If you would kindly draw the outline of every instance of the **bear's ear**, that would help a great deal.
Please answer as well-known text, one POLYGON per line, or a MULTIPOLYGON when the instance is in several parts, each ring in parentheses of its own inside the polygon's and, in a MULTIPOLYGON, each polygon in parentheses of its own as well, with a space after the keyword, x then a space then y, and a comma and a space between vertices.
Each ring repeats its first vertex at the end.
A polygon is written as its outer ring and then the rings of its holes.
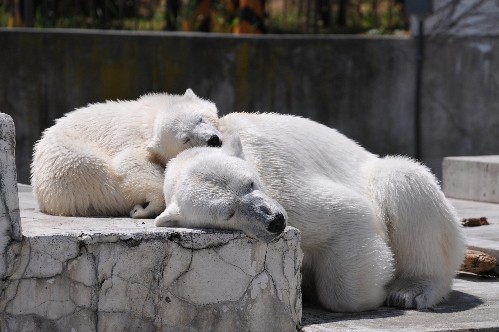
POLYGON ((224 140, 222 146, 223 151, 230 156, 238 157, 239 158, 244 159, 244 155, 241 141, 239 135, 235 133, 231 132, 224 135, 224 140))
POLYGON ((178 225, 178 224, 180 217, 180 210, 177 204, 173 202, 155 219, 155 226, 160 227, 172 227, 178 225))
POLYGON ((160 150, 160 143, 159 139, 151 139, 148 143, 146 147, 146 150, 151 153, 154 154, 159 154, 160 150))
POLYGON ((189 90, 188 88, 184 94, 185 97, 198 98, 198 96, 194 93, 192 89, 189 88, 189 90))

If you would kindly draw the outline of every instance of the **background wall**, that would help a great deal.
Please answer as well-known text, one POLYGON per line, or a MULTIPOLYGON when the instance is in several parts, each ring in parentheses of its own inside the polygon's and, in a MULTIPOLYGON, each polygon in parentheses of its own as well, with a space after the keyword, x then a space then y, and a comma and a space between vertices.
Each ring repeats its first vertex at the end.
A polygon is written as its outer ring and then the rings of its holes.
POLYGON ((472 37, 450 38, 439 37, 429 40, 426 54, 426 62, 424 71, 422 116, 423 130, 422 141, 424 161, 440 175, 441 163, 444 156, 499 154, 499 39, 495 37, 472 37))
MULTIPOLYGON (((182 93, 190 87, 200 96, 216 102, 221 115, 236 111, 269 111, 302 115, 338 129, 375 153, 414 155, 414 119, 415 41, 409 38, 386 37, 292 36, 235 37, 230 35, 48 30, 0 30, 0 111, 11 115, 16 123, 18 176, 20 182, 29 183, 29 167, 33 145, 43 130, 64 113, 87 104, 112 99, 134 99, 147 92, 182 93)), ((499 92, 498 59, 499 41, 492 38, 471 39, 461 38, 439 40, 433 37, 428 43, 423 86, 423 159, 439 176, 442 156, 498 153, 499 92)))

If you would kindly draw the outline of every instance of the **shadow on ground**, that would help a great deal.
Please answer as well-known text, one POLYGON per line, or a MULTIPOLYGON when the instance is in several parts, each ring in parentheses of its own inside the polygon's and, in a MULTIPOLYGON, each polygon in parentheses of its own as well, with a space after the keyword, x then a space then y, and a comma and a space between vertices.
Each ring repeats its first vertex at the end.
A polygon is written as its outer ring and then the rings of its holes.
POLYGON ((302 326, 317 324, 330 323, 340 321, 352 320, 373 319, 395 317, 404 315, 404 310, 400 310, 393 308, 385 307, 381 307, 376 310, 357 313, 340 313, 328 312, 317 305, 312 303, 304 303, 303 307, 302 326))
MULTIPOLYGON (((453 290, 448 299, 434 308, 426 310, 407 310, 384 306, 377 309, 378 310, 356 313, 334 313, 326 311, 316 304, 305 302, 303 304, 303 309, 302 326, 305 327, 309 325, 331 323, 342 321, 372 319, 379 319, 396 317, 406 315, 407 312, 418 312, 430 314, 456 313, 472 309, 481 305, 484 302, 476 296, 464 292, 453 290)), ((473 279, 474 282, 481 279, 473 279)))

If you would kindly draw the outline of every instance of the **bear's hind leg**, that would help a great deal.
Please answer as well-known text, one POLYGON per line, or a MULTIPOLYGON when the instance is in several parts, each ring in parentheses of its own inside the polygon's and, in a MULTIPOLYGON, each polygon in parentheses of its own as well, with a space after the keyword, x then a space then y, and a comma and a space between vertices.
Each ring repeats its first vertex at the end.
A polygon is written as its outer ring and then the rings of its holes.
POLYGON ((450 284, 446 278, 430 277, 426 278, 422 277, 416 278, 405 277, 398 275, 388 286, 388 294, 386 302, 386 305, 396 307, 405 308, 426 309, 431 308, 436 304, 444 300, 450 291, 450 284))
POLYGON ((149 153, 143 148, 131 148, 120 152, 115 156, 112 163, 117 173, 121 176, 122 180, 120 186, 125 194, 129 203, 130 216, 133 218, 152 218, 157 216, 165 209, 165 205, 163 192, 164 170, 164 166, 151 160, 149 153))
POLYGON ((322 177, 308 182, 308 186, 302 191, 308 194, 301 198, 296 209, 288 210, 288 217, 297 221, 295 225, 302 233, 302 246, 304 253, 304 292, 310 291, 326 309, 338 312, 351 312, 375 309, 384 303, 386 296, 386 286, 393 276, 393 258, 390 249, 381 236, 374 219, 375 217, 371 203, 364 197, 348 188, 322 177), (301 215, 294 215, 297 210, 301 215))
POLYGON ((443 300, 450 293, 453 277, 463 260, 465 247, 463 234, 454 211, 442 193, 436 180, 427 168, 409 159, 401 157, 386 157, 376 161, 368 167, 369 189, 379 219, 383 220, 395 260, 395 278, 388 287, 387 304, 398 307, 423 309, 432 307, 443 300))
POLYGON ((32 180, 33 190, 38 201, 41 211, 53 215, 76 216, 101 216, 120 215, 123 210, 123 196, 118 187, 119 180, 111 170, 107 162, 107 156, 96 147, 91 144, 73 140, 69 138, 59 139, 49 134, 35 145, 32 167, 32 180))

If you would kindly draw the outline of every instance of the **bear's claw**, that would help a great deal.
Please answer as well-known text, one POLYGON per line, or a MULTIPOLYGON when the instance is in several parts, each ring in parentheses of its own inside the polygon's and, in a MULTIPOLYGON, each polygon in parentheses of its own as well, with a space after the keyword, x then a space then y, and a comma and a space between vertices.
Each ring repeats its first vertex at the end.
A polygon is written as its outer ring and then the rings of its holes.
POLYGON ((134 206, 130 213, 130 217, 135 218, 144 218, 149 217, 150 213, 150 211, 146 208, 149 206, 149 202, 148 202, 144 204, 138 204, 134 206))
POLYGON ((446 298, 438 295, 440 293, 447 293, 442 291, 441 288, 445 289, 438 280, 426 279, 427 278, 415 279, 407 279, 395 280, 392 284, 388 286, 388 294, 386 300, 386 305, 396 307, 408 309, 427 310, 432 310, 433 306, 446 298))

